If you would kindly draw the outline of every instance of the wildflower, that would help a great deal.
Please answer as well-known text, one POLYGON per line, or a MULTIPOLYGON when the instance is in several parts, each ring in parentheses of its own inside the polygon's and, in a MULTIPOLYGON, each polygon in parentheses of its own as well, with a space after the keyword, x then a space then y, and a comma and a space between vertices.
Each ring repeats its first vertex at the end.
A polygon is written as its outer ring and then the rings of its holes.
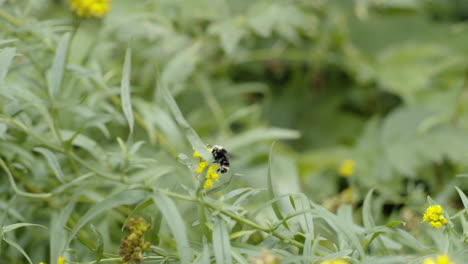
POLYGON ((439 228, 448 223, 447 219, 443 216, 443 210, 441 206, 439 205, 432 205, 434 206, 429 206, 426 210, 423 217, 423 222, 429 222, 429 225, 435 228, 439 228))
POLYGON ((355 167, 355 161, 353 160, 347 159, 342 162, 341 165, 338 170, 338 174, 344 177, 349 177, 354 173, 355 167))
POLYGON ((209 179, 218 180, 219 178, 219 174, 217 173, 218 167, 218 165, 216 164, 211 165, 208 169, 206 174, 206 178, 209 179))
POLYGON ((212 188, 213 187, 213 183, 212 179, 207 179, 209 178, 205 179, 205 181, 203 185, 203 189, 207 190, 212 188))
POLYGON ((45 262, 41 262, 38 264, 47 264, 45 262))
POLYGON ((197 174, 201 174, 205 169, 208 165, 208 162, 204 161, 200 161, 196 169, 195 170, 195 171, 197 174))
POLYGON ((432 258, 426 258, 423 262, 422 264, 455 264, 454 262, 450 260, 449 256, 445 255, 438 255, 436 259, 432 258))
POLYGON ((108 13, 110 8, 109 4, 110 0, 70 0, 70 2, 72 9, 76 12, 78 16, 83 17, 94 17, 101 18, 106 14, 108 13))
POLYGON ((201 158, 201 155, 196 151, 194 151, 193 156, 195 158, 201 158))
POLYGON ((337 260, 329 261, 324 261, 320 263, 322 264, 346 264, 348 263, 344 260, 340 259, 335 259, 337 260))
POLYGON ((265 249, 262 250, 262 255, 257 257, 253 258, 250 260, 252 264, 280 264, 281 262, 280 258, 272 253, 271 251, 265 248, 265 249))
POLYGON ((57 263, 60 264, 65 264, 65 258, 63 256, 59 256, 57 260, 57 263))
POLYGON ((126 227, 131 233, 127 236, 121 240, 119 255, 122 257, 122 263, 139 263, 143 262, 143 256, 142 251, 150 247, 152 243, 144 241, 144 233, 150 229, 151 225, 146 223, 142 216, 137 219, 131 217, 126 227))
POLYGON ((209 162, 208 162, 202 158, 200 154, 196 151, 194 151, 193 156, 195 158, 199 159, 198 165, 195 169, 196 174, 197 173, 199 179, 202 173, 206 170, 205 178, 205 182, 203 184, 203 189, 208 190, 214 187, 214 181, 218 181, 220 176, 219 175, 219 164, 215 163, 209 165, 209 162))

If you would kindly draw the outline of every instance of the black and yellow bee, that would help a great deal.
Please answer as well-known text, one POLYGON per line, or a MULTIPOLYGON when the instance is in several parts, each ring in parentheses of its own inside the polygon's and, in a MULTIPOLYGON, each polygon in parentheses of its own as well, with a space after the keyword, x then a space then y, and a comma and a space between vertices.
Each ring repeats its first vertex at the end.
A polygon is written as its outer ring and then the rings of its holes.
POLYGON ((215 145, 211 148, 211 152, 213 156, 214 161, 213 162, 214 164, 218 164, 219 168, 216 170, 221 173, 226 173, 229 169, 230 164, 229 159, 229 155, 225 148, 219 145, 215 145))

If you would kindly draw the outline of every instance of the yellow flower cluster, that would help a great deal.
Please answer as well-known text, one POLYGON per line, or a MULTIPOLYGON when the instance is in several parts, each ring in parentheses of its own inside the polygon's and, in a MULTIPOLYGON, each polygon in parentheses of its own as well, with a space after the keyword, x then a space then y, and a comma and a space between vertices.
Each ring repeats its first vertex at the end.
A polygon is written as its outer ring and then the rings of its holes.
POLYGON ((94 17, 101 18, 109 12, 110 8, 109 4, 110 0, 70 0, 70 2, 72 9, 76 12, 78 16, 83 17, 94 17))
POLYGON ((429 206, 426 210, 423 217, 423 222, 429 222, 429 225, 435 228, 439 228, 448 223, 447 219, 443 216, 443 210, 441 206, 439 205, 435 205, 433 206, 429 206))
POLYGON ((322 264, 347 264, 347 262, 343 260, 339 259, 335 259, 337 260, 329 261, 324 261, 320 263, 322 264))
POLYGON ((344 160, 338 170, 338 174, 344 177, 349 177, 353 175, 355 168, 355 162, 354 160, 346 159, 348 160, 344 160))
POLYGON ((423 262, 422 264, 455 264, 454 262, 450 260, 449 256, 445 255, 438 255, 436 259, 432 258, 426 258, 423 262))
POLYGON ((199 159, 198 167, 194 171, 199 175, 203 173, 208 166, 208 168, 206 174, 205 181, 203 184, 203 189, 208 190, 212 188, 214 184, 214 181, 218 181, 219 179, 219 174, 217 170, 218 170, 219 166, 218 164, 213 164, 209 167, 209 163, 202 158, 199 153, 195 151, 192 156, 199 159))

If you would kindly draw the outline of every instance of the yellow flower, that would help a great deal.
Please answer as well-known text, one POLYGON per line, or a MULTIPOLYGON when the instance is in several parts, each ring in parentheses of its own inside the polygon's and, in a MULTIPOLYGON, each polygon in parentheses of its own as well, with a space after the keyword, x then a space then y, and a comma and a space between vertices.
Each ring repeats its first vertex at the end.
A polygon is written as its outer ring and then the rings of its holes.
POLYGON ((207 190, 212 188, 213 186, 213 182, 212 180, 207 178, 204 183, 203 186, 204 189, 207 190))
POLYGON ((109 4, 110 0, 70 0, 70 2, 72 9, 76 12, 78 16, 83 17, 94 17, 101 18, 106 14, 109 12, 110 8, 109 4))
POLYGON ((355 167, 355 161, 353 160, 348 159, 343 161, 338 171, 338 174, 344 177, 348 177, 352 175, 354 173, 355 167))
POLYGON ((193 156, 195 158, 201 158, 201 155, 196 151, 194 151, 193 156))
POLYGON ((59 256, 57 262, 59 264, 65 264, 65 258, 63 256, 59 256))
POLYGON ((47 264, 45 262, 41 262, 38 264, 47 264))
POLYGON ((438 254, 437 259, 431 258, 427 258, 424 260, 422 264, 455 264, 454 262, 450 260, 449 256, 445 255, 439 255, 438 254))
POLYGON ((432 205, 434 206, 429 206, 426 210, 423 217, 423 222, 429 222, 429 225, 435 228, 439 228, 448 223, 447 219, 443 216, 443 210, 441 206, 439 205, 432 205))
POLYGON ((219 178, 219 174, 217 173, 218 165, 219 164, 214 164, 210 166, 207 171, 206 178, 209 179, 218 180, 219 178))
POLYGON ((197 174, 201 174, 208 165, 208 162, 206 161, 200 161, 197 168, 196 167, 195 171, 197 174))
POLYGON ((329 261, 324 261, 320 263, 322 264, 347 264, 347 262, 343 260, 339 259, 335 259, 337 260, 329 261))

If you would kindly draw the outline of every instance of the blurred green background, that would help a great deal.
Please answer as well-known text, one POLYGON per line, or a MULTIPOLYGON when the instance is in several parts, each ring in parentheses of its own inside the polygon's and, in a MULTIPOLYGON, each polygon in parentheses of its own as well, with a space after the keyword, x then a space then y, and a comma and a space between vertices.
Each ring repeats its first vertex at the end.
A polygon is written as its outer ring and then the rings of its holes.
MULTIPOLYGON (((333 211, 341 204, 348 203, 360 209, 365 193, 375 187, 375 217, 381 221, 407 220, 409 228, 418 223, 426 204, 427 195, 446 205, 449 212, 456 212, 463 207, 453 186, 468 190, 466 176, 468 161, 468 2, 461 0, 378 0, 332 1, 166 0, 110 1, 111 11, 101 19, 84 19, 74 15, 67 0, 0 0, 0 85, 0 156, 9 167, 19 188, 32 193, 54 193, 49 199, 15 196, 6 173, 0 172, 0 208, 14 210, 3 218, 4 224, 22 221, 48 225, 55 215, 74 198, 80 202, 71 217, 77 219, 94 203, 123 188, 125 184, 87 178, 64 189, 59 188, 89 171, 82 161, 117 177, 128 177, 129 184, 146 182, 176 191, 195 186, 195 180, 186 165, 193 150, 163 98, 159 84, 165 85, 171 92, 188 122, 206 144, 223 145, 231 154, 231 182, 222 192, 242 187, 267 188, 268 156, 272 141, 277 141, 274 148, 273 174, 278 193, 304 192, 309 198, 333 211), (57 47, 66 32, 71 32, 64 77, 59 91, 53 96, 48 93, 57 47), (129 131, 128 118, 122 110, 121 81, 126 48, 131 48, 131 105, 135 122, 133 134, 129 131), (338 169, 346 159, 355 162, 350 176, 341 176, 338 169), (53 148, 60 145, 70 148, 79 159, 53 148), (14 121, 24 124, 31 133, 25 132, 14 121), (5 62, 13 49, 15 54, 10 63, 5 62)), ((47 245, 36 245, 48 237, 47 232, 36 229, 32 232, 18 233, 16 239, 37 260, 46 259, 47 245)), ((114 220, 98 223, 100 230, 117 230, 131 208, 106 216, 114 220)), ((106 248, 117 245, 120 235, 106 233, 106 248)), ((17 251, 2 245, 4 255, 14 264, 17 251)), ((261 204, 263 199, 252 199, 250 205, 261 204)))

